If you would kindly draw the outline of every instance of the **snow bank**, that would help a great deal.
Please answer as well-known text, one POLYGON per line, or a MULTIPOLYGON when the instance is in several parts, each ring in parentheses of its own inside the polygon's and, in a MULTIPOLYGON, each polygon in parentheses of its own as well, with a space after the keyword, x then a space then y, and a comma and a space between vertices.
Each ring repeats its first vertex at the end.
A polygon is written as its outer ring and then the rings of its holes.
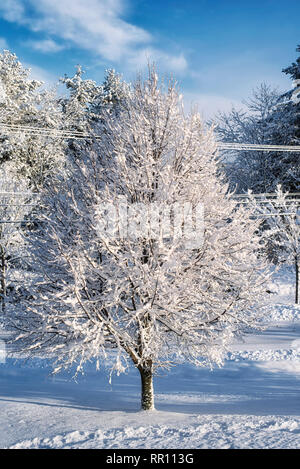
POLYGON ((300 417, 295 418, 272 416, 267 417, 230 415, 201 415, 196 418, 197 422, 188 425, 178 426, 168 425, 167 421, 165 425, 142 425, 134 427, 128 426, 107 430, 99 429, 93 432, 85 431, 75 431, 48 438, 38 437, 33 439, 20 442, 9 447, 15 449, 54 449, 65 448, 100 449, 118 448, 137 449, 186 449, 194 448, 203 449, 226 449, 249 448, 263 449, 283 447, 288 448, 294 448, 299 447, 300 417))

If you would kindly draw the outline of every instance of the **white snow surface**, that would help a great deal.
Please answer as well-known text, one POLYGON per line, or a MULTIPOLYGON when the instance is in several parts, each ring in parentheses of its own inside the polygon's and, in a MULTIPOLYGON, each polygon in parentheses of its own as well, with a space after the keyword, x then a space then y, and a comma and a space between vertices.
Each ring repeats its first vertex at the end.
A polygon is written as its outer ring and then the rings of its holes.
POLYGON ((235 448, 264 449, 300 449, 300 307, 293 304, 293 271, 286 270, 276 277, 269 289, 275 293, 269 295, 272 308, 265 321, 266 329, 260 332, 245 334, 244 339, 235 342, 228 353, 223 367, 214 369, 198 368, 185 364, 175 367, 168 372, 162 372, 155 378, 156 410, 150 412, 140 411, 140 383, 137 371, 132 369, 120 376, 114 376, 110 385, 107 372, 96 371, 93 363, 87 365, 85 375, 73 380, 71 372, 51 376, 48 360, 35 360, 27 362, 11 359, 0 365, 0 448, 41 448, 156 449, 218 449, 235 448))

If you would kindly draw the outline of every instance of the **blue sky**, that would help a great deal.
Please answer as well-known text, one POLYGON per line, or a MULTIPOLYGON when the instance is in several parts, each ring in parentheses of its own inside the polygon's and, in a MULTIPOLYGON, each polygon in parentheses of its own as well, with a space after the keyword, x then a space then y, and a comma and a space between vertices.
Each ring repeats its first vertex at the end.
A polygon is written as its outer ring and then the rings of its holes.
POLYGON ((187 102, 198 103, 200 111, 207 117, 213 115, 218 109, 228 111, 232 104, 239 106, 242 100, 251 94, 251 90, 263 82, 283 90, 291 89, 291 81, 280 71, 297 58, 296 47, 300 42, 300 30, 299 26, 300 8, 299 0, 91 0, 0 0, 0 49, 7 48, 17 54, 21 62, 30 67, 35 77, 52 82, 66 73, 72 75, 77 64, 81 64, 86 71, 86 77, 101 82, 105 68, 113 68, 122 73, 126 80, 133 81, 137 71, 143 71, 148 59, 156 62, 160 72, 175 75, 187 102))

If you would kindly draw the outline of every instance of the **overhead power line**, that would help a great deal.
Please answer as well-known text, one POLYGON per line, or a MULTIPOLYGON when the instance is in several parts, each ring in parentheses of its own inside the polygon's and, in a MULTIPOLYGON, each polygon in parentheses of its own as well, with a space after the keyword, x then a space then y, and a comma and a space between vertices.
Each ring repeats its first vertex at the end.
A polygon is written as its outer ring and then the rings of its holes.
MULTIPOLYGON (((55 138, 71 139, 84 140, 89 139, 94 140, 98 140, 102 138, 101 135, 87 134, 77 131, 73 131, 53 129, 20 125, 5 124, 0 122, 0 131, 4 135, 8 136, 12 134, 16 134, 20 133, 55 138)), ((223 142, 218 142, 217 145, 220 150, 227 150, 231 151, 235 150, 242 151, 269 151, 292 152, 300 152, 300 145, 279 145, 257 144, 250 144, 223 142)), ((262 193, 260 194, 251 194, 257 199, 259 203, 263 203, 275 201, 276 193, 262 193), (263 197, 269 198, 266 200, 258 200, 263 197)), ((14 197, 23 196, 28 196, 32 198, 33 194, 22 192, 10 192, 0 192, 0 196, 5 196, 9 195, 14 197)), ((286 196, 293 198, 286 201, 287 203, 298 202, 300 196, 300 192, 290 193, 286 196)), ((249 198, 249 194, 235 194, 233 197, 237 199, 242 199, 239 203, 244 204, 248 204, 247 198, 249 198)), ((1 220, 0 223, 22 223, 22 220, 16 221, 5 221, 1 220)), ((20 205, 14 204, 14 206, 34 206, 34 204, 24 204, 20 205)), ((11 204, 1 204, 0 206, 11 206, 11 204)), ((287 216, 294 213, 283 213, 287 216)))
POLYGON ((237 150, 242 151, 240 150, 253 151, 270 151, 291 152, 300 152, 300 146, 298 145, 292 146, 294 145, 280 145, 258 144, 251 144, 235 143, 220 142, 218 145, 219 149, 226 150, 237 150))
POLYGON ((54 129, 35 127, 26 126, 22 125, 16 125, 6 124, 0 123, 0 129, 4 135, 16 134, 21 133, 26 134, 30 134, 38 136, 46 136, 54 138, 63 138, 83 140, 88 139, 94 139, 98 140, 101 139, 101 135, 88 134, 82 133, 84 132, 73 131, 54 129))
MULTIPOLYGON (((46 136, 56 138, 84 140, 88 139, 97 140, 102 139, 101 135, 60 129, 53 129, 20 125, 6 124, 0 122, 0 129, 2 134, 6 135, 19 133, 36 135, 39 136, 46 136)), ((217 145, 220 150, 257 151, 269 151, 292 152, 300 152, 300 145, 279 145, 259 144, 255 144, 231 142, 218 142, 217 145)))
MULTIPOLYGON (((269 197, 276 198, 277 194, 276 192, 268 193, 251 193, 252 196, 256 198, 263 197, 269 197)), ((239 194, 235 194, 231 197, 236 198, 249 198, 249 194, 247 193, 237 193, 239 194)), ((285 195, 289 196, 287 197, 300 196, 300 192, 289 192, 289 193, 285 195)))

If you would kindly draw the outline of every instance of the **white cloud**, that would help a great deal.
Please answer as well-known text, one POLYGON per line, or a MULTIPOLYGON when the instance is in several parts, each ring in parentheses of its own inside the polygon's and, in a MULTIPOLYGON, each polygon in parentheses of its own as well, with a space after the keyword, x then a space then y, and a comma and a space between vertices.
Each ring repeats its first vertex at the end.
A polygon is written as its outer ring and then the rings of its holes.
POLYGON ((8 44, 5 38, 1 38, 0 36, 0 50, 4 49, 8 49, 8 47, 9 49, 8 44))
POLYGON ((99 54, 103 57, 110 60, 120 60, 123 55, 127 55, 131 48, 147 42, 152 39, 150 34, 144 30, 128 23, 122 20, 119 16, 122 10, 122 6, 121 2, 114 0, 63 0, 40 0, 38 3, 31 0, 31 3, 35 3, 36 10, 39 14, 39 18, 32 23, 32 29, 39 31, 46 31, 73 43, 82 48, 90 50, 99 54))
POLYGON ((65 46, 58 44, 54 41, 51 39, 44 39, 46 40, 34 41, 29 41, 28 40, 27 45, 36 50, 41 52, 48 53, 48 52, 53 53, 57 52, 64 49, 66 47, 65 46))
POLYGON ((35 47, 48 52, 51 48, 50 37, 59 38, 69 44, 90 51, 105 60, 124 64, 128 66, 141 66, 141 59, 144 63, 148 52, 153 60, 167 64, 176 71, 184 71, 187 67, 187 63, 183 54, 171 54, 154 47, 155 39, 149 32, 122 19, 124 13, 127 0, 1 0, 0 12, 4 18, 10 21, 14 21, 27 27, 33 31, 46 34, 49 38, 44 41, 35 42, 35 47), (34 16, 29 14, 25 7, 29 4, 34 12, 34 16))
POLYGON ((17 22, 21 22, 24 15, 24 8, 22 2, 23 1, 15 0, 1 0, 0 7, 0 12, 2 12, 2 17, 8 21, 17 22))

